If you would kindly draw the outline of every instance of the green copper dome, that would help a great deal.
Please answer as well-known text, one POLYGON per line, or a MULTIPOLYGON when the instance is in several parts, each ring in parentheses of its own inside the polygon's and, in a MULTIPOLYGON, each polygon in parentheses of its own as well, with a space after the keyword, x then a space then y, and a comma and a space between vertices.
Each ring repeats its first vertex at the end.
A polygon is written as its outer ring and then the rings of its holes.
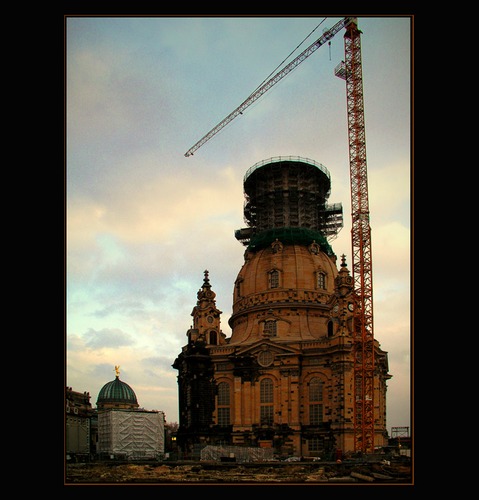
POLYGON ((103 386, 99 393, 97 401, 97 405, 113 404, 130 405, 138 406, 137 398, 135 393, 131 387, 126 383, 120 380, 118 374, 114 381, 109 382, 103 386))

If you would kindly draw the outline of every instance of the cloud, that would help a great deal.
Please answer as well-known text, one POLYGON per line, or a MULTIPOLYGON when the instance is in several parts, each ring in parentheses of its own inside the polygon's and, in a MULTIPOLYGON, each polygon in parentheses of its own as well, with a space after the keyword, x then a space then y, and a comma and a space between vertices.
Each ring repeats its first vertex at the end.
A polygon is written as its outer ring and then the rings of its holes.
POLYGON ((83 334, 85 341, 86 348, 97 350, 105 348, 114 349, 125 346, 130 346, 136 343, 130 335, 118 329, 103 329, 99 331, 95 331, 94 329, 90 329, 83 334))
MULTIPOLYGON (((143 342, 132 342, 129 335, 115 330, 110 332, 96 332, 92 330, 87 332, 82 336, 69 335, 68 340, 67 362, 69 375, 67 384, 75 390, 90 392, 91 404, 95 407, 99 392, 104 385, 115 378, 114 365, 120 365, 120 379, 130 385, 136 394, 140 407, 164 411, 168 422, 177 421, 177 373, 171 366, 180 349, 172 344, 166 334, 162 343, 166 344, 167 354, 157 355, 160 350, 156 344, 152 343, 149 347, 143 342), (113 346, 105 346, 95 345, 99 333, 108 338, 108 343, 113 343, 113 346)), ((163 339, 159 335, 155 341, 159 344, 163 339)))
POLYGON ((92 315, 102 319, 111 315, 118 314, 121 316, 128 316, 132 318, 141 319, 145 319, 149 317, 144 310, 144 304, 136 300, 132 302, 125 300, 121 300, 114 303, 93 312, 92 315))
POLYGON ((380 160, 381 167, 372 169, 368 173, 368 178, 370 198, 371 224, 377 225, 381 225, 392 220, 399 221, 407 228, 409 228, 410 222, 410 213, 411 199, 410 195, 411 175, 409 161, 394 162, 390 163, 386 158, 386 161, 380 160))

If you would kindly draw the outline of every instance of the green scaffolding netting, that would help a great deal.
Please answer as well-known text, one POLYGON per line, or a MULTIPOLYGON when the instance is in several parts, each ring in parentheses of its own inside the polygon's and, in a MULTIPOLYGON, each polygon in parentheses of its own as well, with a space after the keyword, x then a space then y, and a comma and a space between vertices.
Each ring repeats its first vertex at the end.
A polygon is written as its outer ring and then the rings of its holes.
POLYGON ((255 251, 264 248, 268 246, 277 239, 283 244, 293 244, 308 245, 315 241, 327 255, 333 255, 334 253, 331 247, 321 232, 307 228, 295 227, 284 227, 282 228, 275 228, 263 231, 252 237, 248 246, 248 249, 255 251))

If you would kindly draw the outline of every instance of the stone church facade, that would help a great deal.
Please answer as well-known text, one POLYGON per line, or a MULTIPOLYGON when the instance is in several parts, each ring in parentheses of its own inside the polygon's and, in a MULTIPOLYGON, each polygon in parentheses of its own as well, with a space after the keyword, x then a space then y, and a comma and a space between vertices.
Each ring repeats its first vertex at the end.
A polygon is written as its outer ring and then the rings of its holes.
MULTIPOLYGON (((337 258, 325 236, 335 215, 327 213, 326 199, 329 194, 328 173, 311 161, 277 158, 253 168, 245 179, 245 217, 251 227, 236 232, 246 247, 243 264, 234 283, 232 315, 228 321, 233 334, 228 339, 221 329, 221 316, 207 270, 192 313, 193 325, 187 332, 187 343, 172 365, 178 370, 179 412, 178 447, 187 455, 195 445, 230 445, 273 448, 276 456, 326 457, 338 452, 354 452, 354 394, 353 313, 355 305, 353 283, 344 255, 337 268, 337 258)), ((374 340, 374 446, 387 445, 386 416, 386 393, 389 376, 387 355, 374 340)))

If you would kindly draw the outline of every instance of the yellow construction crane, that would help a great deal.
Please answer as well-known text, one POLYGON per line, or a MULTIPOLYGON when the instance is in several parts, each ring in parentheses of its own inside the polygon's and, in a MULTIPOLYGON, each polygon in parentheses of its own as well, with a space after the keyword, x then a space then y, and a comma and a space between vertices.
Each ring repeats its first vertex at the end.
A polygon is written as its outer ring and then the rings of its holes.
POLYGON ((335 36, 341 29, 345 29, 344 41, 345 59, 335 69, 335 74, 346 81, 349 152, 352 225, 351 233, 352 241, 352 271, 356 301, 354 312, 354 450, 366 453, 374 453, 374 353, 371 234, 369 213, 364 112, 360 31, 356 17, 345 17, 338 22, 298 56, 251 94, 248 98, 197 142, 185 153, 186 157, 192 156, 194 152, 215 135, 224 127, 325 43, 335 36))

